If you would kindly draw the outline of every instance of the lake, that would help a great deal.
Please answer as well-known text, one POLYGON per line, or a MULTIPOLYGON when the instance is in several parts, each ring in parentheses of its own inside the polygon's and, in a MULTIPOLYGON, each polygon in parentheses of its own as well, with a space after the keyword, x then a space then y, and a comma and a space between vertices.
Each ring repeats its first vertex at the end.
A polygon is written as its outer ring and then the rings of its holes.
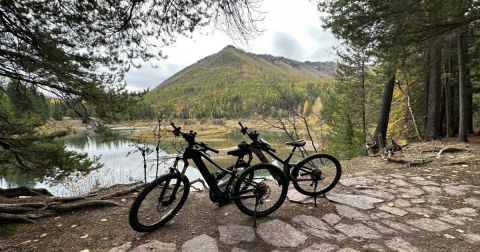
MULTIPOLYGON (((13 177, 4 178, 0 178, 0 188, 8 188, 22 186, 45 188, 56 196, 63 196, 61 197, 83 195, 99 187, 105 187, 122 183, 131 183, 144 180, 143 160, 140 152, 134 152, 136 148, 130 141, 123 137, 112 140, 105 141, 101 136, 89 131, 82 131, 76 134, 68 136, 64 140, 67 148, 82 153, 86 153, 91 157, 98 156, 103 167, 84 176, 79 176, 73 175, 62 181, 58 181, 54 184, 44 182, 19 174, 13 177)), ((199 139, 206 142, 210 146, 221 150, 221 155, 212 154, 212 158, 221 165, 226 166, 234 163, 234 158, 225 155, 226 151, 229 147, 235 147, 244 137, 239 132, 233 131, 211 141, 207 139, 199 139)), ((160 153, 162 161, 159 167, 159 175, 167 172, 169 167, 173 161, 173 154, 177 153, 173 147, 171 142, 167 141, 162 144, 162 149, 160 153)), ((151 181, 155 178, 156 168, 155 153, 151 153, 147 158, 147 181, 151 181)), ((285 140, 284 136, 281 132, 265 132, 261 135, 269 140, 275 148, 285 140)), ((191 181, 201 177, 200 172, 195 168, 188 168, 187 175, 191 181)), ((129 131, 118 131, 119 135, 125 135, 129 131)), ((287 150, 287 148, 282 148, 281 153, 287 150)), ((184 140, 180 139, 177 141, 181 144, 184 140)), ((214 170, 210 164, 208 167, 214 170)))

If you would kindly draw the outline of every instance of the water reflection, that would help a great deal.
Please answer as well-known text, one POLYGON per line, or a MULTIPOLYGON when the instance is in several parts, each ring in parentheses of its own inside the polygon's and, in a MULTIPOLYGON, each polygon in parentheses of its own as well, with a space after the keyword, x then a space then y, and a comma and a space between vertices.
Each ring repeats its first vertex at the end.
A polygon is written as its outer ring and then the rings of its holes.
MULTIPOLYGON (((2 179, 0 177, 0 187, 4 188, 22 186, 47 188, 46 189, 56 196, 70 196, 83 195, 96 188, 108 186, 121 183, 130 183, 143 180, 144 176, 143 161, 142 157, 140 153, 128 153, 136 150, 129 141, 123 138, 109 139, 109 141, 104 141, 101 136, 88 131, 84 131, 67 137, 64 140, 67 148, 79 152, 86 153, 91 157, 98 156, 100 162, 104 164, 103 167, 84 176, 77 174, 73 174, 66 179, 57 183, 53 184, 45 182, 40 179, 22 175, 23 174, 9 174, 2 179)), ((156 169, 155 154, 153 153, 148 157, 147 174, 147 180, 152 181, 155 177, 156 169)), ((159 155, 163 158, 159 168, 159 174, 165 173, 173 160, 166 152, 162 150, 159 155)), ((200 177, 200 173, 195 169, 187 169, 187 176, 192 180, 200 177)))
MULTIPOLYGON (((121 183, 130 183, 143 180, 144 176, 142 155, 138 152, 127 155, 129 152, 133 152, 135 148, 129 141, 121 137, 112 138, 112 137, 105 138, 90 131, 82 131, 64 138, 64 141, 68 149, 79 152, 86 153, 91 157, 97 156, 100 157, 99 161, 105 165, 101 168, 94 171, 87 175, 74 174, 66 179, 53 185, 43 181, 39 178, 33 178, 23 174, 7 174, 4 179, 0 178, 0 187, 5 188, 21 186, 36 187, 46 188, 53 194, 57 196, 73 196, 85 194, 98 187, 103 187, 121 183)), ((206 143, 217 149, 223 150, 220 155, 213 154, 212 157, 218 164, 225 167, 232 164, 236 158, 225 155, 227 148, 235 147, 240 141, 244 140, 248 142, 251 141, 236 130, 220 136, 217 139, 210 136, 199 136, 198 140, 206 143)), ((285 149, 283 143, 286 139, 283 133, 275 131, 263 131, 260 136, 267 139, 274 147, 278 147, 277 153, 282 157, 289 151, 289 148, 285 149)), ((159 175, 167 172, 173 160, 169 153, 177 153, 171 142, 166 141, 161 144, 162 150, 160 154, 163 158, 159 168, 159 175)), ((155 153, 148 155, 147 175, 148 181, 152 181, 155 177, 156 169, 155 153)), ((200 173, 197 169, 191 168, 187 170, 187 175, 191 181, 201 177, 200 173)), ((118 131, 119 135, 124 135, 131 132, 128 130, 118 131)), ((207 167, 215 171, 215 168, 207 162, 207 167)), ((184 142, 181 138, 177 140, 180 145, 184 142)))

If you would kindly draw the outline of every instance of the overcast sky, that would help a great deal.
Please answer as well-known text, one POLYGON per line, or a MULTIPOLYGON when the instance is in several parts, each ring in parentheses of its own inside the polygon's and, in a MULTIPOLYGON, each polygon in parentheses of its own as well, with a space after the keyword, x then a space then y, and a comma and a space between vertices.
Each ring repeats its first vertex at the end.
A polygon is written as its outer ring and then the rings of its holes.
POLYGON ((228 45, 233 45, 246 51, 258 54, 270 54, 276 56, 281 56, 300 61, 328 61, 335 60, 334 46, 340 44, 329 31, 324 31, 316 5, 308 0, 264 0, 260 8, 263 13, 264 19, 258 23, 258 27, 263 30, 262 34, 245 44, 236 43, 221 31, 216 31, 211 27, 206 27, 195 32, 192 38, 179 37, 175 44, 163 50, 169 58, 154 63, 157 68, 151 67, 152 63, 143 63, 140 69, 131 69, 126 76, 127 88, 131 90, 142 90, 155 87, 167 78, 184 68, 209 55, 216 53, 228 45))

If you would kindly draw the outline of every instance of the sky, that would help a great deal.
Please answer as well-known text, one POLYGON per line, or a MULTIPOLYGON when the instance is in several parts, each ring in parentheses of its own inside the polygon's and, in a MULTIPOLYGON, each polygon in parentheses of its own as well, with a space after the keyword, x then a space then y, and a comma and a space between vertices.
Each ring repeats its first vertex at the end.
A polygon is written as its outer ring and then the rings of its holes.
POLYGON ((261 4, 259 9, 263 14, 263 19, 257 23, 258 29, 263 30, 261 34, 245 43, 236 42, 220 30, 215 30, 213 26, 208 26, 194 32, 190 38, 179 37, 173 45, 164 48, 163 52, 167 55, 166 59, 153 62, 143 62, 141 68, 134 68, 126 75, 127 89, 137 91, 144 90, 148 88, 152 89, 177 72, 205 57, 216 53, 228 45, 233 45, 246 51, 258 54, 268 54, 276 56, 281 56, 299 61, 335 61, 335 53, 333 47, 341 44, 334 37, 332 33, 323 29, 320 17, 321 13, 317 9, 315 3, 308 0, 264 0, 261 4))

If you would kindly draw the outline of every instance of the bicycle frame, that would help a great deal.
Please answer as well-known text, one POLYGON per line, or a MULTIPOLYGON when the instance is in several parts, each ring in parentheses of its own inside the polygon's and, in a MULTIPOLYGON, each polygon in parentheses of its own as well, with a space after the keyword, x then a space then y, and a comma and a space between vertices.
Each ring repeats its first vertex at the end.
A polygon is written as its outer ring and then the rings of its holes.
MULTIPOLYGON (((289 170, 296 165, 294 164, 289 163, 297 147, 294 146, 288 157, 284 160, 278 156, 272 151, 270 149, 262 148, 261 147, 254 144, 251 145, 251 150, 257 157, 263 163, 270 163, 263 152, 264 151, 272 157, 283 165, 283 171, 285 175, 289 174, 289 170)), ((288 179, 291 176, 287 176, 288 179)))
MULTIPOLYGON (((189 165, 188 159, 192 159, 194 163, 212 192, 217 197, 224 192, 220 189, 215 178, 207 167, 203 159, 207 160, 210 163, 223 172, 231 175, 231 176, 228 182, 229 187, 232 183, 234 178, 240 178, 236 175, 236 171, 234 168, 240 167, 240 165, 245 164, 244 166, 248 167, 247 163, 243 162, 243 157, 238 157, 235 165, 231 166, 231 171, 228 167, 227 169, 222 167, 213 161, 208 155, 201 151, 193 148, 189 147, 185 149, 183 156, 178 156, 175 161, 174 167, 177 167, 178 161, 182 160, 184 163, 184 167, 180 173, 183 177, 189 165)), ((252 157, 249 157, 248 165, 250 162, 252 157)))

